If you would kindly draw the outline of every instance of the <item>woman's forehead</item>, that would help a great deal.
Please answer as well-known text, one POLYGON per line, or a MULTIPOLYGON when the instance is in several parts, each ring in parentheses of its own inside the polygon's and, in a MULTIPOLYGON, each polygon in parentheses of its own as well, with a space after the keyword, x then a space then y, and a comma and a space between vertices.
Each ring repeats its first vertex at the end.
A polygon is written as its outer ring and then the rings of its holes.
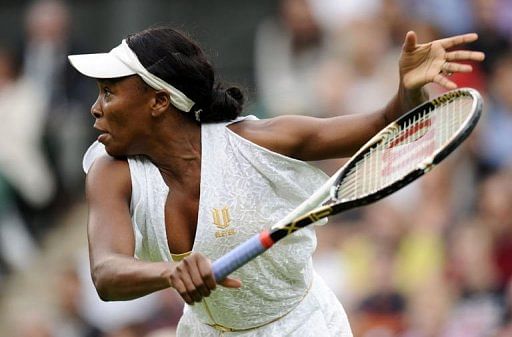
POLYGON ((98 86, 113 86, 129 90, 132 89, 136 89, 145 91, 150 87, 137 75, 132 75, 124 77, 116 78, 101 79, 97 79, 98 86))
POLYGON ((132 75, 128 76, 115 78, 98 78, 96 79, 99 84, 110 85, 114 85, 123 84, 125 83, 130 84, 130 82, 134 82, 136 75, 132 75))

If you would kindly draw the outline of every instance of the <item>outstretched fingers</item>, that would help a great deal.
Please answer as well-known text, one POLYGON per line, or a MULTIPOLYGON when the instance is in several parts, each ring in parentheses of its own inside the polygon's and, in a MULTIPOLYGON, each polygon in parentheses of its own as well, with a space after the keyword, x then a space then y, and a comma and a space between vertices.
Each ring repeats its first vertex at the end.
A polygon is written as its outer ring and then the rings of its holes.
POLYGON ((445 57, 447 61, 483 61, 486 55, 482 52, 463 50, 456 50, 458 51, 447 52, 445 56, 445 57))
POLYGON ((417 36, 413 31, 409 31, 406 35, 402 49, 402 53, 400 59, 400 73, 402 77, 403 83, 406 89, 416 89, 430 82, 434 82, 448 89, 454 89, 458 86, 448 77, 453 73, 467 73, 473 70, 471 66, 463 63, 474 61, 477 62, 481 61, 485 58, 485 54, 478 51, 462 50, 446 51, 450 48, 474 41, 478 39, 478 35, 474 33, 465 34, 446 38, 422 44, 417 44, 417 36))
POLYGON ((439 43, 446 49, 452 48, 452 47, 463 44, 472 42, 477 40, 479 36, 475 33, 469 33, 467 34, 459 35, 442 39, 438 40, 439 43))
POLYGON ((413 31, 409 31, 406 35, 403 47, 403 50, 406 52, 410 52, 414 51, 417 45, 417 37, 415 32, 413 31))
POLYGON ((438 73, 440 74, 435 75, 433 79, 433 82, 438 84, 444 87, 449 90, 455 89, 457 88, 457 84, 454 82, 448 79, 449 74, 438 73))
MULTIPOLYGON (((472 71, 473 69, 471 65, 460 63, 458 62, 475 61, 479 62, 484 60, 485 56, 484 52, 464 50, 455 50, 457 51, 446 52, 444 56, 445 62, 442 64, 440 72, 434 76, 433 81, 434 82, 448 89, 454 89, 458 86, 448 78, 453 73, 467 73, 472 71)), ((468 34, 460 35, 436 41, 445 49, 448 49, 455 46, 472 42, 478 39, 478 35, 475 33, 470 33, 468 34)))
POLYGON ((449 74, 458 72, 463 73, 467 73, 471 72, 473 69, 472 65, 449 62, 445 62, 442 67, 442 71, 449 74))

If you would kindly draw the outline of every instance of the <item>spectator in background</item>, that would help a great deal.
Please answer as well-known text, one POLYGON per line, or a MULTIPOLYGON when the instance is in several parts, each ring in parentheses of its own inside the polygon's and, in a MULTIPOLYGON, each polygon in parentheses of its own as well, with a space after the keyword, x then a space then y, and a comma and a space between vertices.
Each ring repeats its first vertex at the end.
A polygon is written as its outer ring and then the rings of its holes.
POLYGON ((288 114, 298 114, 319 116, 323 113, 319 111, 315 85, 319 68, 325 60, 327 55, 327 38, 312 10, 309 0, 280 0, 278 16, 263 22, 257 31, 255 50, 255 64, 257 87, 260 99, 266 115, 273 116, 288 114))
POLYGON ((502 304, 497 289, 497 277, 492 258, 493 241, 488 229, 481 224, 470 220, 469 222, 464 222, 452 230, 448 245, 449 265, 452 275, 451 279, 455 290, 455 296, 453 305, 447 318, 443 336, 450 337, 471 337, 492 336, 498 330, 503 312, 502 304))
POLYGON ((495 62, 504 54, 510 51, 512 38, 512 30, 508 33, 499 25, 504 21, 497 19, 508 12, 512 14, 512 6, 509 1, 489 0, 471 0, 474 17, 474 29, 479 35, 482 38, 470 48, 477 50, 483 50, 486 54, 486 59, 481 65, 486 74, 491 73, 495 62))
POLYGON ((0 125, 0 134, 9 142, 0 142, 0 171, 20 196, 28 203, 36 207, 41 207, 47 204, 54 196, 55 192, 54 179, 47 162, 40 148, 43 134, 45 98, 40 92, 32 79, 26 76, 20 76, 18 63, 13 54, 6 50, 0 50, 0 114, 2 121, 0 125))
POLYGON ((92 325, 84 316, 81 309, 82 282, 73 263, 65 266, 57 275, 55 287, 57 295, 57 301, 59 312, 55 321, 55 337, 100 337, 101 333, 99 329, 92 325))
POLYGON ((479 195, 477 207, 478 211, 477 218, 481 226, 488 231, 492 242, 490 263, 493 268, 496 275, 496 287, 504 293, 508 282, 512 279, 512 209, 509 204, 512 199, 512 171, 510 169, 499 171, 491 175, 481 182, 479 188, 479 195))
POLYGON ((405 322, 406 300, 402 293, 396 289, 394 277, 395 264, 394 253, 389 247, 381 246, 371 262, 372 268, 370 278, 379 281, 374 283, 374 287, 362 301, 356 311, 355 318, 353 322, 354 330, 354 336, 369 337, 377 335, 386 336, 397 336, 403 332, 405 328, 405 322))
POLYGON ((71 16, 70 10, 62 0, 37 0, 32 3, 27 10, 25 19, 26 37, 22 50, 24 65, 23 70, 26 76, 32 79, 37 85, 38 90, 44 95, 48 103, 46 110, 45 120, 46 128, 45 133, 48 155, 52 160, 58 179, 60 195, 69 196, 74 193, 79 193, 83 178, 80 172, 80 166, 75 164, 75 158, 79 158, 91 137, 84 125, 90 121, 84 117, 84 112, 89 110, 88 103, 93 96, 87 83, 74 72, 67 62, 66 55, 81 50, 80 46, 72 39, 70 26, 71 16))
POLYGON ((34 84, 34 92, 40 96, 39 102, 44 102, 43 113, 31 111, 32 119, 36 113, 38 117, 37 125, 42 129, 42 138, 38 139, 37 146, 43 149, 44 157, 50 164, 55 181, 48 180, 57 185, 57 193, 53 194, 49 204, 44 209, 34 208, 32 204, 21 202, 20 206, 27 221, 43 235, 49 225, 54 222, 53 218, 57 212, 79 196, 82 190, 83 178, 78 160, 92 138, 90 130, 83 126, 90 122, 84 112, 88 111, 88 103, 93 96, 85 81, 72 71, 66 59, 66 55, 77 51, 77 47, 70 34, 71 12, 62 0, 36 0, 26 9, 25 24, 25 39, 20 49, 23 76, 34 84))
POLYGON ((396 0, 408 15, 416 20, 429 22, 437 27, 439 27, 442 35, 460 34, 461 33, 474 30, 473 19, 474 12, 472 10, 471 6, 467 6, 469 1, 465 0, 452 0, 448 1, 444 0, 396 0))
POLYGON ((330 115, 367 113, 378 109, 379 104, 396 91, 399 75, 396 70, 397 60, 401 50, 392 48, 389 32, 385 22, 374 17, 369 17, 353 20, 340 31, 333 42, 340 47, 337 53, 330 53, 330 63, 325 65, 323 72, 324 77, 317 81, 322 85, 317 92, 319 102, 330 102, 330 106, 326 108, 330 115), (338 79, 334 78, 334 74, 338 74, 338 79), (334 91, 327 88, 338 88, 334 91), (328 97, 329 93, 335 97, 328 97))
POLYGON ((486 103, 487 111, 484 117, 480 132, 479 149, 478 154, 483 172, 493 171, 508 166, 512 166, 512 125, 512 51, 500 57, 494 64, 489 80, 489 98, 486 103))
POLYGON ((405 315, 406 331, 399 337, 440 337, 444 328, 446 319, 450 312, 450 307, 453 301, 452 296, 451 289, 447 286, 446 281, 442 275, 438 275, 424 279, 422 285, 418 287, 412 292, 408 294, 407 301, 407 311, 405 315))
POLYGON ((510 40, 512 37, 512 3, 508 0, 495 0, 496 4, 496 20, 500 31, 502 31, 510 40))
POLYGON ((45 100, 31 79, 25 76, 20 76, 19 69, 19 63, 10 51, 3 48, 0 52, 0 120, 0 134, 3 140, 0 144, 0 183, 3 187, 2 199, 0 203, 0 253, 10 268, 17 269, 28 267, 36 251, 34 239, 37 235, 37 230, 27 225, 21 217, 16 201, 20 200, 34 208, 39 209, 48 204, 55 194, 55 181, 46 159, 41 150, 43 127, 45 100))
MULTIPOLYGON (((347 276, 347 290, 342 298, 348 307, 357 308, 362 301, 370 294, 377 292, 375 286, 374 279, 374 266, 376 262, 382 263, 381 266, 389 266, 388 262, 393 263, 388 260, 379 260, 379 254, 386 253, 390 260, 392 255, 395 260, 401 240, 405 224, 403 214, 397 208, 392 206, 387 199, 380 202, 362 209, 362 216, 359 222, 355 226, 354 232, 343 240, 341 251, 347 276)), ((388 278, 387 281, 389 286, 396 286, 396 279, 392 280, 388 278)), ((387 278, 389 275, 383 273, 387 278)))
MULTIPOLYGON (((370 18, 376 18, 378 13, 384 5, 384 0, 345 0, 341 1, 337 0, 310 0, 309 2, 312 10, 322 28, 327 31, 336 34, 340 29, 343 30, 346 25, 351 25, 355 21, 364 20, 370 18)), ((401 39, 406 32, 404 31, 401 35, 401 39)))

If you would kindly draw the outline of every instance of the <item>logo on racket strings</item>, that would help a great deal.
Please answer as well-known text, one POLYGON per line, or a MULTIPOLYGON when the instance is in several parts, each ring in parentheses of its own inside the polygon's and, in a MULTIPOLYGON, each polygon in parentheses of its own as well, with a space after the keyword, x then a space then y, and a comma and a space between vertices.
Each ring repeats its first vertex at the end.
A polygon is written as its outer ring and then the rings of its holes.
POLYGON ((382 153, 381 159, 383 164, 381 171, 381 177, 395 176, 397 178, 409 171, 411 167, 415 166, 425 158, 431 156, 436 149, 436 130, 435 125, 436 115, 429 116, 425 119, 413 124, 408 128, 404 130, 395 138, 391 139, 382 153))

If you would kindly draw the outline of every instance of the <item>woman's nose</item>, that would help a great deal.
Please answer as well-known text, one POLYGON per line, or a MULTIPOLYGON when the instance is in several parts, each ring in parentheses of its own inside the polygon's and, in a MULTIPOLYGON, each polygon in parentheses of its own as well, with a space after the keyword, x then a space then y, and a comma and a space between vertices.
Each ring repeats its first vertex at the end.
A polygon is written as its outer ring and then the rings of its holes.
POLYGON ((95 118, 99 118, 102 116, 102 112, 100 107, 99 100, 100 99, 99 96, 93 105, 92 105, 91 109, 91 113, 95 118))

